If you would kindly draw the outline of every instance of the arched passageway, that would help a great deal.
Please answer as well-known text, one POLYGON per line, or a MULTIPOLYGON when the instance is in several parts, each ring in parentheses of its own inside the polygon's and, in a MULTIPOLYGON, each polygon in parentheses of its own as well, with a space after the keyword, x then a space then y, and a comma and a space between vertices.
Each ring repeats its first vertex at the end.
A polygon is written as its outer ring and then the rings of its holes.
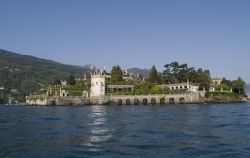
POLYGON ((134 105, 139 105, 140 104, 139 99, 135 98, 134 101, 134 105))
POLYGON ((182 96, 179 100, 180 105, 181 104, 184 104, 185 102, 185 100, 182 96))
POLYGON ((147 105, 147 98, 143 98, 143 102, 142 100, 143 105, 147 105))
POLYGON ((118 99, 118 105, 122 105, 122 99, 118 99))
POLYGON ((131 105, 131 100, 130 99, 126 99, 126 105, 131 105))
POLYGON ((160 104, 165 104, 165 98, 160 98, 160 104))
POLYGON ((156 98, 152 98, 151 100, 151 104, 154 105, 156 104, 156 98))
POLYGON ((169 104, 174 104, 175 103, 174 98, 170 98, 169 100, 169 104))

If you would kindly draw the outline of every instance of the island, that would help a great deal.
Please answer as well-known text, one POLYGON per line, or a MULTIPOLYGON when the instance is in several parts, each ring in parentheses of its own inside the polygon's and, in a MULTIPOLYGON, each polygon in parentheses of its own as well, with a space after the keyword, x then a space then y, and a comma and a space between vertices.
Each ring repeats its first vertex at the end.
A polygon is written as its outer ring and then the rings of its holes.
POLYGON ((211 77, 209 70, 197 69, 190 67, 186 64, 180 64, 177 62, 173 62, 164 66, 164 70, 162 72, 158 72, 155 66, 152 67, 147 77, 132 73, 126 69, 122 69, 119 65, 113 66, 113 67, 110 73, 104 67, 100 69, 96 69, 88 74, 81 78, 76 79, 73 73, 65 80, 56 79, 52 85, 45 87, 34 93, 26 97, 26 103, 30 105, 111 105, 109 104, 122 105, 171 104, 183 104, 206 103, 220 103, 243 102, 247 100, 247 97, 244 91, 245 83, 240 77, 237 79, 232 81, 225 78, 211 77))

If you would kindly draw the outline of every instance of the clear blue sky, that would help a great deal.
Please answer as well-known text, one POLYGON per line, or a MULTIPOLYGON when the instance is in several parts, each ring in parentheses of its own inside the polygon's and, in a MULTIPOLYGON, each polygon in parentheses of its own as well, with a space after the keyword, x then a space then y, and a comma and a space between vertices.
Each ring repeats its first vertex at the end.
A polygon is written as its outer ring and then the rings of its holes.
POLYGON ((223 77, 224 76, 233 79, 240 76, 250 83, 250 75, 249 71, 250 65, 250 0, 164 0, 87 0, 1 0, 0 3, 1 8, 0 13, 0 48, 23 54, 27 54, 49 59, 68 64, 84 65, 90 63, 100 67, 105 63, 109 68, 116 63, 122 66, 132 67, 149 68, 153 65, 157 66, 158 70, 162 70, 164 64, 177 60, 182 63, 187 63, 192 66, 211 70, 213 76, 223 77))

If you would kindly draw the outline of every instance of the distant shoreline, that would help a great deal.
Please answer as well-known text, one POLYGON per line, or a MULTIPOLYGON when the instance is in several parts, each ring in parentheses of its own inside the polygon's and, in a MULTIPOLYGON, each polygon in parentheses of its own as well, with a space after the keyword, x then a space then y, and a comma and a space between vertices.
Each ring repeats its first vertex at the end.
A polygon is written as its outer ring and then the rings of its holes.
MULTIPOLYGON (((141 104, 135 105, 138 106, 143 106, 152 105, 154 106, 163 105, 167 106, 172 105, 180 106, 185 105, 202 105, 207 104, 205 105, 214 104, 225 104, 242 103, 249 103, 250 101, 248 100, 243 100, 241 101, 214 101, 198 102, 188 103, 178 104, 180 103, 170 104, 141 104)), ((59 105, 38 105, 32 104, 34 105, 23 103, 19 103, 17 104, 0 104, 1 105, 6 105, 10 106, 13 105, 20 106, 18 105, 22 106, 20 105, 29 106, 45 106, 54 107, 52 106, 56 107, 71 106, 78 106, 76 107, 83 106, 132 106, 136 104, 126 105, 109 104, 97 105, 88 104, 82 105, 77 104, 59 105)))

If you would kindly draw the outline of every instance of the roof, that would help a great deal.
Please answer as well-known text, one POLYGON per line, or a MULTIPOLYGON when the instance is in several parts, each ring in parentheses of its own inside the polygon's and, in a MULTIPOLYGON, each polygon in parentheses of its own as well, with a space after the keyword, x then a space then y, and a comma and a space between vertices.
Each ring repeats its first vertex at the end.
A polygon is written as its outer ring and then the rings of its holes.
POLYGON ((187 86, 188 85, 193 86, 197 86, 200 84, 196 83, 189 83, 185 82, 187 83, 182 83, 168 84, 164 84, 160 86, 169 86, 167 87, 174 86, 187 86))
POLYGON ((131 85, 107 85, 108 88, 133 88, 135 86, 131 85))
POLYGON ((223 80, 221 78, 215 77, 213 78, 210 79, 212 80, 223 80))

